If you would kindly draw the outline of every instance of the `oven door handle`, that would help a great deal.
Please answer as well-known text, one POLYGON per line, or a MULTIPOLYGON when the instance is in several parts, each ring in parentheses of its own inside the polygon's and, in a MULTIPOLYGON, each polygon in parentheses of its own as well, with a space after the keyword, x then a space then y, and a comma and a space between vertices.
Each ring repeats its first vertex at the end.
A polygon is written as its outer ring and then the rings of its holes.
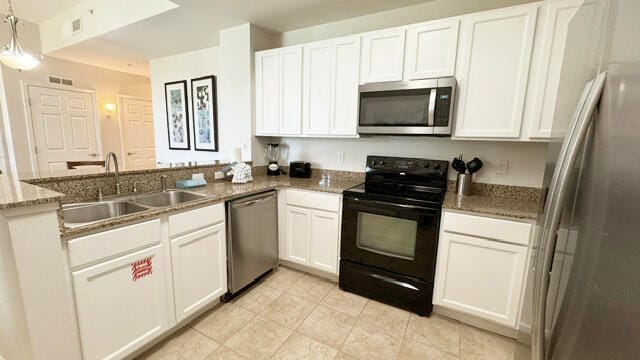
POLYGON ((350 198, 345 197, 344 200, 349 201, 359 202, 363 204, 377 204, 385 206, 408 209, 417 210, 424 210, 439 211, 439 209, 427 207, 413 205, 392 203, 378 200, 374 200, 362 199, 355 197, 348 197, 350 198))

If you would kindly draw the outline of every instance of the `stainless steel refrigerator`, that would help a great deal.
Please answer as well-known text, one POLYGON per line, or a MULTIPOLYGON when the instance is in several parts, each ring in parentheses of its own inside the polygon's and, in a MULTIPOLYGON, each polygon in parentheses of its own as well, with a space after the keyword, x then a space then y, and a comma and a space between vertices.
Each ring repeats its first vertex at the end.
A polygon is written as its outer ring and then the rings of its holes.
POLYGON ((640 0, 586 0, 571 22, 564 56, 557 102, 561 105, 554 115, 554 133, 565 135, 550 143, 544 183, 546 194, 544 207, 540 213, 521 317, 516 360, 564 359, 640 359, 640 0))

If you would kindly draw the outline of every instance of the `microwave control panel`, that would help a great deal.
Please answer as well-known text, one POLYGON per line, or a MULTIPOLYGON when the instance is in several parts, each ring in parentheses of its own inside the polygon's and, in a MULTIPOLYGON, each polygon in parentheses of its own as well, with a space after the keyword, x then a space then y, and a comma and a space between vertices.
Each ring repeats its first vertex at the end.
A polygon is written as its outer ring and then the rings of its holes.
POLYGON ((451 108, 452 98, 452 87, 441 87, 437 88, 436 97, 435 111, 434 118, 434 126, 446 127, 449 126, 449 121, 451 108))

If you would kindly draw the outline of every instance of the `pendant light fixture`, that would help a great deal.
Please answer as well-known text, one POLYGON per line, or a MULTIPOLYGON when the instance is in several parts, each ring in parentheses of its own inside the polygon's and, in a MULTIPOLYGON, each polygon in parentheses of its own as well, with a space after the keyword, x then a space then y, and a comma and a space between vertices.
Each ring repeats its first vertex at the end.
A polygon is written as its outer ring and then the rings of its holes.
POLYGON ((9 23, 10 33, 11 38, 9 44, 4 47, 0 53, 0 61, 9 67, 20 70, 30 70, 40 64, 42 58, 41 55, 34 55, 24 52, 18 40, 17 27, 18 23, 22 21, 14 15, 11 0, 8 0, 9 7, 8 8, 8 14, 4 16, 4 22, 9 23))

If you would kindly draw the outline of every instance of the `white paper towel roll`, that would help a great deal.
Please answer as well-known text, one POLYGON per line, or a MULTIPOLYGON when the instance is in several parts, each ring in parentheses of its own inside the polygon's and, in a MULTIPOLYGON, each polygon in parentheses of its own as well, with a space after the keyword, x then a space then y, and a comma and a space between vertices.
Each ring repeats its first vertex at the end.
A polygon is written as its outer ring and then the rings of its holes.
POLYGON ((237 148, 235 148, 231 151, 230 158, 231 162, 243 162, 242 151, 240 147, 237 148))

